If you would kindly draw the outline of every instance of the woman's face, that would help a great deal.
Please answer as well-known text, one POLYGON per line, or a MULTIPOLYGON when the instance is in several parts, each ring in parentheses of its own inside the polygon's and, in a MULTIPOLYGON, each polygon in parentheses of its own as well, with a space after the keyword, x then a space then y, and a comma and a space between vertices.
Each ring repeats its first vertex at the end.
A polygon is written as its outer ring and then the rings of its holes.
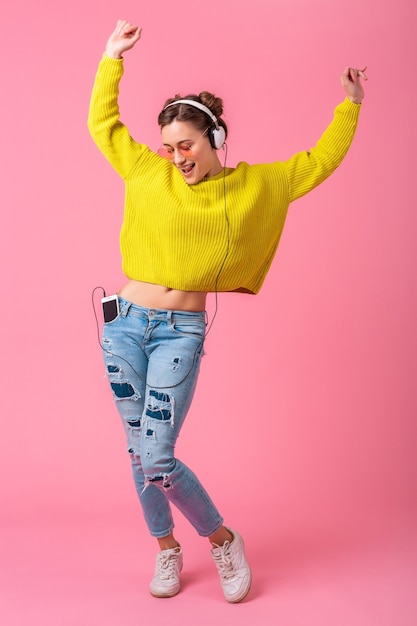
POLYGON ((209 139, 207 136, 207 129, 203 133, 197 129, 192 123, 174 120, 172 123, 163 127, 161 131, 163 146, 162 150, 165 154, 172 162, 174 166, 178 168, 188 185, 192 185, 197 183, 206 177, 210 177, 220 173, 223 169, 217 154, 216 150, 211 147, 209 139))

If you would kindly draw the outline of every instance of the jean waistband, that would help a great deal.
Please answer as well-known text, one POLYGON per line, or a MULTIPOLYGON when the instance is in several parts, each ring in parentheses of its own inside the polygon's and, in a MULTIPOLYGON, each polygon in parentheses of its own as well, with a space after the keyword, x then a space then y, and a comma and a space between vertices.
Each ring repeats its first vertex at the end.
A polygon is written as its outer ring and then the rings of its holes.
POLYGON ((165 309, 154 308, 150 308, 130 302, 119 296, 118 296, 120 311, 120 315, 125 318, 129 312, 140 317, 163 320, 180 319, 178 318, 187 319, 198 319, 206 322, 206 311, 189 311, 165 309))

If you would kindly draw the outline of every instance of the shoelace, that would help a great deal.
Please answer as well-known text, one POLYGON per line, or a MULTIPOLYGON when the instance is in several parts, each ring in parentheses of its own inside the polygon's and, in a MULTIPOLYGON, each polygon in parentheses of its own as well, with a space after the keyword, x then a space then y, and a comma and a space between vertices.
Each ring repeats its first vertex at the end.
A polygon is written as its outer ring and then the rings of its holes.
POLYGON ((173 553, 169 554, 161 554, 158 558, 158 575, 162 580, 167 580, 174 576, 175 574, 174 570, 177 562, 178 557, 178 553, 173 553))
POLYGON ((214 557, 221 579, 227 579, 232 577, 235 575, 230 549, 230 542, 226 540, 223 546, 217 546, 219 551, 214 553, 214 557))

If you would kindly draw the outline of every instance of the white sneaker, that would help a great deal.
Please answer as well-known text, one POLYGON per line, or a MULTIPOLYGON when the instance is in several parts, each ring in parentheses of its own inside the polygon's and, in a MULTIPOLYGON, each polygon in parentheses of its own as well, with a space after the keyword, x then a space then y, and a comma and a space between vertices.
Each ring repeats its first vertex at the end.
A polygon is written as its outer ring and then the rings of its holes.
POLYGON ((218 571, 223 592, 226 600, 232 603, 237 603, 244 599, 250 590, 251 582, 251 571, 245 555, 244 545, 242 537, 236 531, 227 528, 234 538, 231 542, 227 541, 221 546, 216 545, 211 551, 213 559, 218 571))
POLYGON ((158 553, 156 559, 156 563, 154 576, 150 584, 150 593, 155 597, 162 598, 175 596, 180 590, 180 575, 183 565, 183 555, 181 547, 164 550, 158 553))

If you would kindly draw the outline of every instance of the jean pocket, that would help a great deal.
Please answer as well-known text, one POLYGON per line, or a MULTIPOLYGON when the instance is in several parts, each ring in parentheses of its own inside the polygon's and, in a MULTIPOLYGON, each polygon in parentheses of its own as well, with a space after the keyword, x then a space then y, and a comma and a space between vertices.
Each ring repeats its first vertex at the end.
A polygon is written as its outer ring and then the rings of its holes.
POLYGON ((192 319, 176 319, 172 321, 171 328, 174 333, 180 335, 188 337, 194 337, 200 341, 204 339, 205 335, 206 325, 204 320, 200 318, 196 319, 190 318, 192 319))

